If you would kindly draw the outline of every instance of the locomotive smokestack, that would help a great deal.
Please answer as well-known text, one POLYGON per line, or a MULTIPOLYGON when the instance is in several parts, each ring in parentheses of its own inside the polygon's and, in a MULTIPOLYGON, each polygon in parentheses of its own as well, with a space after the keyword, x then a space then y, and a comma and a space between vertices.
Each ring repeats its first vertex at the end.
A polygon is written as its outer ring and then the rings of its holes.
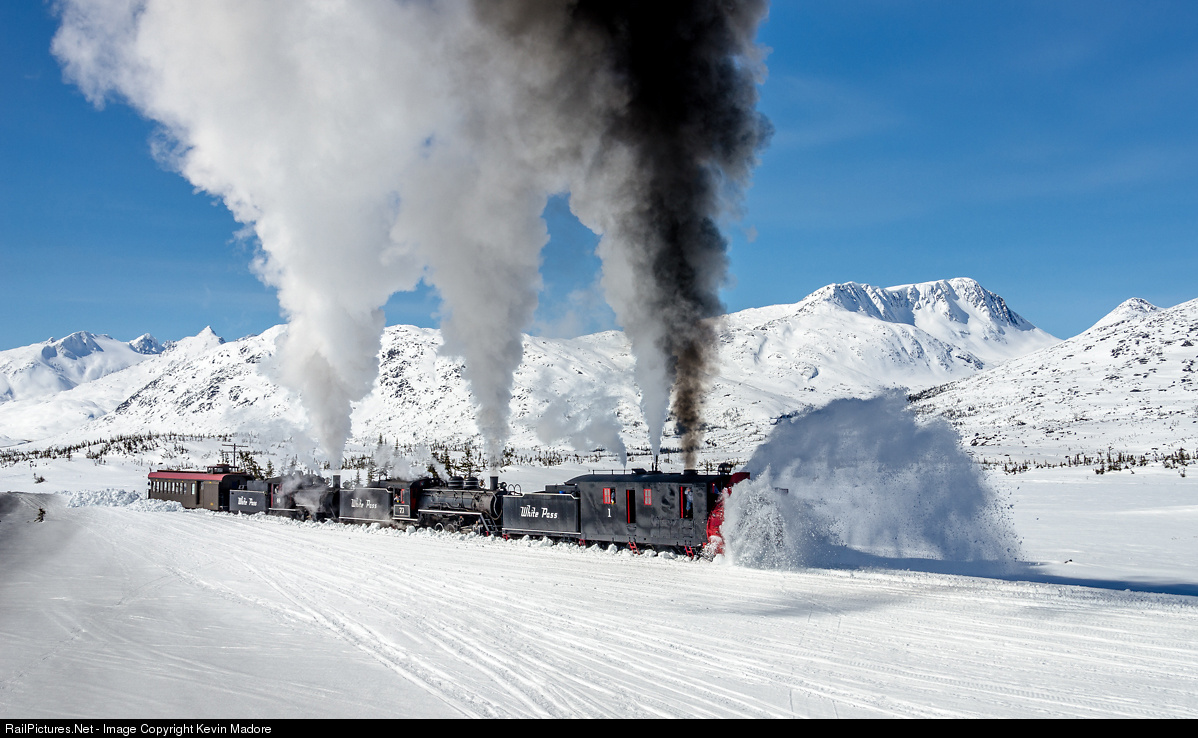
POLYGON ((499 487, 499 478, 496 474, 489 477, 489 489, 493 491, 498 491, 499 487))
POLYGON ((339 474, 335 474, 332 478, 332 485, 333 489, 340 489, 341 485, 341 478, 339 474))

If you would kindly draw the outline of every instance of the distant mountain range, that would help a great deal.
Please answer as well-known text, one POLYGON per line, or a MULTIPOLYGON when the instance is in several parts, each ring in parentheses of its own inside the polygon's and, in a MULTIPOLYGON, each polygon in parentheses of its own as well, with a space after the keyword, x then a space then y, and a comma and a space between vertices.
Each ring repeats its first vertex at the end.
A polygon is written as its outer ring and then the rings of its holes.
MULTIPOLYGON (((889 389, 921 394, 920 411, 946 414, 967 435, 966 442, 1015 442, 1024 428, 1048 428, 1046 417, 1063 418, 1053 401, 1031 402, 1045 387, 1034 383, 1010 389, 1038 367, 1064 372, 1067 347, 1098 331, 1104 352, 1115 347, 1151 378, 1178 363, 1176 382, 1163 389, 1178 422, 1192 398, 1181 375, 1185 335, 1193 336, 1193 326, 1184 322, 1182 306, 1163 312, 1142 301, 1128 301, 1083 336, 1062 343, 1010 310, 1003 299, 970 279, 952 279, 883 289, 855 283, 828 285, 798 303, 747 310, 725 316, 721 321, 719 362, 706 403, 707 439, 713 457, 746 457, 780 418, 839 397, 868 396, 889 389), (1166 363, 1155 366, 1151 346, 1159 346, 1166 363)), ((277 326, 262 334, 226 343, 210 330, 164 347, 147 336, 125 345, 106 336, 83 334, 0 353, 0 443, 34 442, 38 445, 140 432, 252 433, 262 442, 302 439, 305 417, 298 399, 272 381, 275 348, 286 327, 277 326)), ((634 359, 623 333, 612 331, 571 339, 525 338, 525 361, 516 374, 512 402, 512 446, 517 449, 614 447, 616 432, 627 447, 641 451, 649 445, 632 373, 634 359)), ((354 437, 370 445, 380 436, 403 443, 458 442, 477 438, 474 408, 458 358, 442 356, 438 330, 393 325, 385 330, 377 387, 354 409, 354 437)), ((1111 398, 1124 386, 1132 399, 1135 384, 1109 381, 1111 398)), ((1158 422, 1144 412, 1126 423, 1158 422)), ((1077 362, 1078 383, 1090 368, 1077 362)))

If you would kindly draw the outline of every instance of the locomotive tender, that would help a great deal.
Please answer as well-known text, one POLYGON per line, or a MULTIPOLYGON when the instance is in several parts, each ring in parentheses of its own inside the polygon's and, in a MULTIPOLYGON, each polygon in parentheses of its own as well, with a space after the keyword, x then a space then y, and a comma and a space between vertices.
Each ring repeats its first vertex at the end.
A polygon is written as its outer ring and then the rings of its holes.
MULTIPOLYGON (((748 473, 732 473, 730 465, 721 465, 717 474, 700 474, 692 469, 679 474, 640 469, 623 472, 590 473, 530 493, 501 483, 494 475, 484 487, 476 477, 464 477, 379 480, 366 487, 342 488, 338 476, 329 483, 320 477, 302 474, 257 481, 247 474, 230 473, 227 493, 216 508, 246 514, 262 512, 302 519, 335 519, 345 523, 432 527, 450 531, 472 529, 485 535, 534 536, 625 546, 635 551, 645 547, 693 554, 709 544, 709 552, 723 548, 717 536, 723 519, 723 499, 748 473)), ((159 471, 151 474, 151 498, 180 499, 160 490, 169 489, 198 472, 159 471)))

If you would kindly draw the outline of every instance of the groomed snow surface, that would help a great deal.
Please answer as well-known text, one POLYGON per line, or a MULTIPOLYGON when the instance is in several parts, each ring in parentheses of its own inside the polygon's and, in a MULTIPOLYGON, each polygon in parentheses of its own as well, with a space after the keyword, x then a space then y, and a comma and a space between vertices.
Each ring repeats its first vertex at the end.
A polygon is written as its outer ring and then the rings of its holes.
POLYGON ((1195 480, 1164 469, 1100 476, 1075 467, 989 477, 1007 500, 1022 551, 1014 569, 987 577, 943 573, 944 562, 874 558, 868 567, 766 569, 564 545, 322 524, 169 509, 116 489, 58 494, 6 493, 0 505, 0 713, 6 717, 749 716, 767 717, 978 716, 1195 716, 1198 712, 1198 607, 1193 562, 1198 554, 1198 509, 1195 480))

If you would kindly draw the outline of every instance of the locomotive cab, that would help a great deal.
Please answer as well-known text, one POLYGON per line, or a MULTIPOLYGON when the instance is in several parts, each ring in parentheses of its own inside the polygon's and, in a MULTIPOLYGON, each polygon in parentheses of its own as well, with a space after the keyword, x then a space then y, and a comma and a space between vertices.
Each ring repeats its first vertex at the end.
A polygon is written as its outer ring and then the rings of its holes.
POLYGON ((268 514, 300 520, 310 519, 319 521, 336 518, 339 512, 340 488, 339 479, 335 477, 333 484, 318 475, 298 474, 276 477, 266 480, 269 492, 269 505, 268 514))
POLYGON ((388 479, 375 483, 390 493, 391 520, 404 525, 417 525, 452 531, 470 528, 489 533, 498 533, 502 512, 502 499, 506 492, 496 477, 492 477, 490 488, 484 488, 476 477, 453 476, 447 482, 430 476, 415 480, 388 479))

